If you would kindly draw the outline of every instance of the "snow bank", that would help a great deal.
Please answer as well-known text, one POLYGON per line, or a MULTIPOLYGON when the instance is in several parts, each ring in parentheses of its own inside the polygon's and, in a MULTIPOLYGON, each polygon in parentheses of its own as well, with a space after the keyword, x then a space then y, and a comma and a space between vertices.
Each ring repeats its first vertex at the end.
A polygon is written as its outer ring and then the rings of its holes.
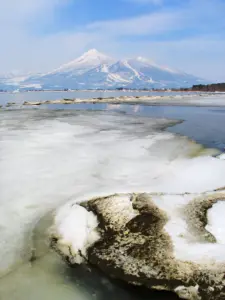
POLYGON ((87 257, 87 249, 100 239, 100 235, 97 228, 98 224, 97 217, 91 212, 89 212, 84 208, 78 205, 68 204, 61 208, 58 212, 55 217, 55 222, 51 230, 51 235, 56 239, 57 249, 67 257, 68 257, 71 263, 75 263, 79 264, 83 262, 87 257))
POLYGON ((225 258, 225 202, 220 201, 213 205, 213 206, 208 212, 208 224, 206 228, 209 232, 211 232, 216 239, 218 244, 221 244, 221 246, 220 246, 223 250, 223 258, 225 261, 224 256, 225 258))
MULTIPOLYGON (((199 228, 199 233, 191 231, 192 223, 190 227, 188 222, 196 222, 197 225, 200 220, 196 220, 193 216, 195 212, 193 211, 188 211, 187 205, 196 199, 204 200, 207 201, 207 194, 201 196, 197 194, 195 195, 168 195, 152 196, 154 203, 161 209, 167 213, 169 220, 164 228, 171 238, 173 245, 175 258, 179 260, 192 262, 200 264, 205 264, 212 265, 215 263, 225 263, 225 246, 224 233, 225 221, 224 217, 225 213, 225 202, 219 202, 214 204, 213 208, 208 211, 208 222, 205 229, 212 233, 216 240, 215 244, 201 236, 201 228, 199 228), (192 214, 191 219, 188 213, 192 214)), ((204 207, 197 206, 197 200, 193 204, 193 208, 204 210, 204 207)), ((219 198, 220 194, 212 194, 219 198)))

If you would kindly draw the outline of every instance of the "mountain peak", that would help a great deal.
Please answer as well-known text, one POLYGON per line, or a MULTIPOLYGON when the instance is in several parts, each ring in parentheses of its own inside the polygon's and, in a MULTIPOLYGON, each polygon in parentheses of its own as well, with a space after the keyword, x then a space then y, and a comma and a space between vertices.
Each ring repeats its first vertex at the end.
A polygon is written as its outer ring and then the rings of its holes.
POLYGON ((85 52, 84 54, 89 55, 94 55, 103 54, 101 53, 96 49, 94 48, 92 49, 91 49, 85 52))
POLYGON ((90 69, 94 68, 102 64, 110 64, 114 62, 114 60, 110 57, 102 53, 95 49, 90 49, 82 55, 76 59, 68 63, 63 65, 59 68, 53 71, 53 73, 60 72, 76 72, 82 73, 87 70, 90 69))
POLYGON ((85 59, 92 60, 97 60, 101 63, 99 64, 107 62, 108 60, 111 61, 112 61, 112 58, 108 56, 103 53, 102 53, 95 49, 90 49, 81 56, 74 61, 81 61, 85 59))

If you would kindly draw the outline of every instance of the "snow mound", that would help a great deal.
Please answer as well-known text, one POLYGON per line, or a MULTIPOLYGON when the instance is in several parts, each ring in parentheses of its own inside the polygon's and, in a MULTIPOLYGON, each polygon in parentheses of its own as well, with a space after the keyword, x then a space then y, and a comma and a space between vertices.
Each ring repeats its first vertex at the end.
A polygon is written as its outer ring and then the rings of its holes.
POLYGON ((219 244, 223 245, 223 249, 225 249, 224 244, 225 246, 225 217, 224 219, 225 213, 225 202, 223 201, 218 201, 218 202, 214 204, 212 208, 208 211, 208 223, 207 227, 206 227, 209 232, 211 232, 216 239, 218 244, 219 244))
POLYGON ((71 263, 81 264, 86 260, 87 256, 87 249, 100 239, 100 236, 97 229, 98 223, 96 216, 91 212, 89 212, 84 208, 78 205, 67 205, 62 208, 58 211, 55 217, 55 223, 51 229, 51 233, 57 245, 57 249, 69 259, 71 263))

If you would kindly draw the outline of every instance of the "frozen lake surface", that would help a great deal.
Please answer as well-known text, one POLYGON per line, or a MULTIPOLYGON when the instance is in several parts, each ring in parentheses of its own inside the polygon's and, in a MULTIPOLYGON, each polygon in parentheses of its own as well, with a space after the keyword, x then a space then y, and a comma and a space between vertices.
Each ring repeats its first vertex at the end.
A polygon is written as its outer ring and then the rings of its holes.
MULTIPOLYGON (((47 92, 35 92, 13 93, 0 93, 0 105, 4 105, 9 102, 14 102, 21 105, 25 101, 39 101, 54 100, 66 98, 71 98, 69 99, 76 98, 84 99, 97 98, 99 97, 104 98, 110 97, 129 96, 175 96, 181 94, 178 92, 152 92, 148 91, 144 92, 134 91, 74 91, 70 92, 70 91, 66 92, 62 91, 51 91, 47 92)), ((182 93, 182 95, 186 95, 191 94, 188 92, 186 93, 182 93)), ((198 94, 196 93, 190 93, 193 94, 198 94)))
MULTIPOLYGON (((224 108, 163 107, 136 105, 81 104, 77 106, 60 106, 55 109, 2 110, 0 114, 0 182, 1 197, 0 202, 0 232, 1 236, 0 251, 1 260, 0 265, 0 300, 40 299, 69 300, 95 299, 100 300, 107 299, 119 299, 144 300, 150 298, 144 293, 136 293, 131 289, 111 281, 96 270, 89 271, 80 267, 71 270, 56 254, 50 251, 47 242, 46 233, 52 221, 51 210, 71 200, 84 200, 90 197, 120 192, 168 192, 172 193, 201 192, 224 186, 225 170, 225 162, 211 156, 216 154, 215 150, 209 151, 185 137, 176 134, 186 135, 208 147, 223 150, 225 143, 224 108), (184 122, 171 127, 167 131, 163 130, 175 123, 167 119, 185 120, 184 122)), ((170 299, 168 295, 154 294, 151 299, 170 299)))

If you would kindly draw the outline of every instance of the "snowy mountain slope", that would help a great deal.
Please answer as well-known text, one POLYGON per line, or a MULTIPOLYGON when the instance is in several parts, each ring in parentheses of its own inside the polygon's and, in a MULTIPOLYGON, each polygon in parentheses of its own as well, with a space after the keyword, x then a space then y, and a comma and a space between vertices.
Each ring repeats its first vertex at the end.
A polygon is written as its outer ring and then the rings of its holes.
POLYGON ((52 72, 51 72, 46 75, 51 75, 61 73, 73 75, 76 74, 76 75, 85 73, 85 71, 87 71, 102 64, 110 64, 114 62, 114 59, 104 54, 99 52, 95 49, 91 49, 78 58, 68 63, 61 66, 52 72))
POLYGON ((96 49, 91 49, 78 58, 52 71, 47 73, 29 77, 19 82, 20 88, 24 89, 32 87, 47 89, 95 89, 100 88, 107 89, 123 87, 130 88, 160 88, 183 87, 189 87, 204 81, 203 80, 191 75, 164 67, 160 66, 145 58, 140 57, 122 60, 117 61, 110 57, 97 51, 96 49))
POLYGON ((145 75, 146 77, 154 79, 154 81, 159 82, 166 85, 174 82, 178 84, 179 85, 181 85, 187 81, 188 82, 194 82, 199 80, 200 79, 196 77, 192 75, 191 75, 164 67, 159 66, 144 58, 140 57, 139 57, 135 59, 129 59, 128 62, 131 67, 136 70, 141 74, 145 75))
MULTIPOLYGON (((0 89, 3 90, 12 91, 17 90, 23 87, 23 83, 27 80, 31 78, 32 74, 31 73, 27 74, 21 73, 17 71, 14 71, 14 72, 4 75, 0 76, 0 89)), ((39 83, 38 85, 37 83, 35 84, 29 84, 25 87, 33 88, 37 88, 37 89, 41 87, 39 83)), ((35 78, 39 77, 37 76, 39 75, 35 75, 35 78)))

